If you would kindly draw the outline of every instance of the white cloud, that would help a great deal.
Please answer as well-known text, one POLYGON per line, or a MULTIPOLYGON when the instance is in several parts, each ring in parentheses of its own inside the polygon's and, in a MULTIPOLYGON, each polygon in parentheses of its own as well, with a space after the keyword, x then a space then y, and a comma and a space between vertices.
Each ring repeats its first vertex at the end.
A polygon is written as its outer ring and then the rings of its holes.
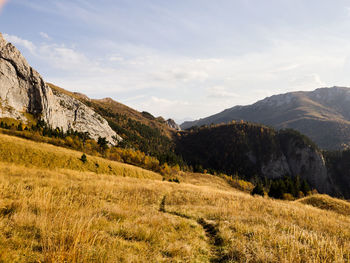
POLYGON ((13 45, 25 47, 27 49, 33 54, 35 53, 36 47, 31 41, 25 40, 19 37, 13 35, 3 34, 4 37, 7 41, 12 43, 13 45))
POLYGON ((109 57, 109 60, 113 62, 120 62, 124 61, 124 58, 122 56, 118 55, 113 55, 109 57))
POLYGON ((161 115, 167 118, 171 117, 176 119, 204 117, 232 106, 248 104, 274 94, 297 90, 309 90, 324 86, 343 85, 344 81, 350 82, 350 78, 344 78, 344 68, 349 68, 350 45, 339 45, 338 41, 331 43, 322 43, 318 49, 314 49, 308 42, 302 43, 298 42, 276 41, 273 49, 263 52, 230 57, 195 58, 187 56, 172 55, 140 46, 124 45, 112 45, 107 48, 108 53, 95 59, 88 53, 80 52, 79 48, 50 42, 35 44, 27 40, 14 36, 5 35, 6 38, 29 50, 32 57, 39 61, 49 70, 45 79, 69 90, 82 92, 92 97, 111 97, 122 103, 126 103, 139 110, 145 110, 155 115, 161 115), (332 82, 339 73, 338 83, 332 82))
POLYGON ((146 96, 141 94, 142 95, 138 95, 131 97, 129 97, 123 100, 124 103, 128 102, 132 102, 138 100, 146 98, 146 96))
POLYGON ((86 56, 71 48, 66 47, 63 45, 52 44, 48 45, 43 43, 38 50, 38 56, 45 59, 52 67, 60 69, 67 71, 72 70, 87 70, 91 64, 90 60, 86 56))
POLYGON ((50 44, 43 43, 36 45, 32 42, 28 40, 26 40, 14 35, 4 34, 5 39, 10 42, 16 46, 26 48, 30 53, 33 57, 44 61, 52 67, 58 69, 69 71, 73 69, 77 70, 81 69, 86 70, 90 68, 92 63, 85 55, 77 51, 72 48, 69 48, 64 45, 59 45, 54 43, 50 44))
POLYGON ((145 110, 146 111, 150 112, 156 116, 162 116, 166 118, 169 118, 173 116, 182 115, 188 113, 194 105, 184 100, 172 100, 170 99, 153 96, 149 97, 151 98, 143 98, 142 102, 138 103, 132 103, 131 105, 135 108, 141 111, 145 110))
POLYGON ((277 65, 276 68, 275 68, 269 73, 275 74, 273 73, 278 73, 282 72, 291 71, 295 69, 296 69, 302 65, 299 64, 280 64, 282 65, 277 65))
POLYGON ((313 74, 308 74, 296 77, 296 78, 290 80, 294 87, 293 89, 296 90, 301 90, 310 89, 310 87, 322 87, 326 86, 325 82, 323 82, 318 74, 312 73, 313 74))
POLYGON ((52 39, 48 34, 44 32, 41 32, 39 33, 41 37, 47 40, 51 40, 52 39))
POLYGON ((235 93, 228 90, 228 88, 221 86, 215 86, 207 89, 208 95, 206 96, 210 99, 229 99, 241 97, 239 95, 235 93))

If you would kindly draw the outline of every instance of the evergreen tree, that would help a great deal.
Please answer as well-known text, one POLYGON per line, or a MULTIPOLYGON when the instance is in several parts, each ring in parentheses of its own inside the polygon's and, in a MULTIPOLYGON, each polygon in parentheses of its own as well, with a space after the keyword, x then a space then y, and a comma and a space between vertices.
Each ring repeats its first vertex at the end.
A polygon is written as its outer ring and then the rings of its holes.
POLYGON ((306 180, 303 180, 301 184, 300 192, 301 191, 305 194, 303 195, 307 195, 309 191, 310 192, 311 191, 310 187, 307 182, 306 180))
POLYGON ((103 137, 99 137, 98 140, 98 145, 102 148, 100 149, 106 150, 108 147, 108 142, 105 137, 101 138, 103 137))
POLYGON ((83 154, 80 159, 83 163, 86 163, 87 161, 87 156, 84 154, 83 154))
POLYGON ((279 199, 281 199, 283 198, 283 194, 286 193, 286 187, 284 182, 282 181, 284 180, 277 180, 272 182, 268 195, 271 197, 279 199))
POLYGON ((261 183, 258 183, 252 191, 251 194, 254 195, 259 195, 264 196, 264 191, 263 187, 261 183))
POLYGON ((19 131, 23 131, 23 126, 21 122, 19 125, 18 123, 17 130, 19 131))

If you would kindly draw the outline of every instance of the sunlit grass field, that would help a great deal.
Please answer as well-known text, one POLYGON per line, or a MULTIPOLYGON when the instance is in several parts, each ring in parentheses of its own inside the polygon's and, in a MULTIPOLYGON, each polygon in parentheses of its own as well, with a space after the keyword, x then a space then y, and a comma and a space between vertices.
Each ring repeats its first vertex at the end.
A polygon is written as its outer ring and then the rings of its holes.
POLYGON ((4 135, 0 135, 0 262, 350 262, 350 216, 341 209, 331 209, 327 206, 318 205, 321 197, 332 201, 332 207, 338 208, 349 203, 324 196, 313 196, 314 199, 307 199, 296 201, 279 201, 261 197, 255 197, 235 189, 224 179, 210 175, 188 174, 178 174, 179 184, 163 181, 160 175, 136 167, 89 156, 85 165, 80 159, 82 153, 4 135))
POLYGON ((0 162, 7 162, 28 167, 34 167, 48 169, 67 169, 84 172, 91 172, 141 178, 163 179, 159 174, 130 165, 111 161, 101 158, 93 156, 88 156, 85 163, 81 161, 82 153, 64 148, 54 146, 49 144, 41 143, 2 134, 0 134, 0 162))

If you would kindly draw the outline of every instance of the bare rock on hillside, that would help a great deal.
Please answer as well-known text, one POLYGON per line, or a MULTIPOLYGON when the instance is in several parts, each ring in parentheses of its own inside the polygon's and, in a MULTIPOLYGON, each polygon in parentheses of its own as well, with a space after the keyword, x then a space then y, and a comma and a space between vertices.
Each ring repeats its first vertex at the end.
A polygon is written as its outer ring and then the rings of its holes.
POLYGON ((179 131, 181 131, 181 127, 172 119, 168 119, 166 122, 168 126, 172 129, 179 131))
POLYGON ((98 137, 105 137, 113 146, 123 139, 113 131, 108 124, 108 122, 90 108, 74 98, 54 90, 48 87, 38 72, 32 68, 18 50, 12 44, 7 42, 0 33, 0 117, 5 117, 14 118, 26 122, 29 113, 43 120, 53 128, 59 127, 65 131, 72 129, 81 132, 88 132, 93 139, 98 139, 98 137))
POLYGON ((325 161, 321 152, 310 145, 300 145, 300 141, 291 138, 286 142, 282 146, 284 154, 288 163, 289 168, 291 172, 294 176, 300 176, 301 178, 306 180, 314 187, 319 191, 323 193, 332 193, 334 189, 334 186, 329 175, 328 175, 326 166, 325 161))

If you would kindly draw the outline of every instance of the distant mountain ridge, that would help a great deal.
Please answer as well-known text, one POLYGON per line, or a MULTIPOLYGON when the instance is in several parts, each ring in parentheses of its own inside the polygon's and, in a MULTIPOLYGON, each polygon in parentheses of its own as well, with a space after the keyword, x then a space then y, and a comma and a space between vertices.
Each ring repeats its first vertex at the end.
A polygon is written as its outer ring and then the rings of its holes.
POLYGON ((217 114, 198 120, 191 122, 186 122, 181 125, 181 129, 187 129, 193 126, 199 126, 213 124, 225 123, 242 120, 271 126, 278 129, 285 128, 292 128, 301 132, 309 137, 323 149, 336 149, 347 148, 350 144, 350 88, 342 87, 334 87, 330 88, 322 88, 309 92, 305 91, 293 92, 268 97, 251 105, 245 106, 236 106, 225 110, 217 114))

